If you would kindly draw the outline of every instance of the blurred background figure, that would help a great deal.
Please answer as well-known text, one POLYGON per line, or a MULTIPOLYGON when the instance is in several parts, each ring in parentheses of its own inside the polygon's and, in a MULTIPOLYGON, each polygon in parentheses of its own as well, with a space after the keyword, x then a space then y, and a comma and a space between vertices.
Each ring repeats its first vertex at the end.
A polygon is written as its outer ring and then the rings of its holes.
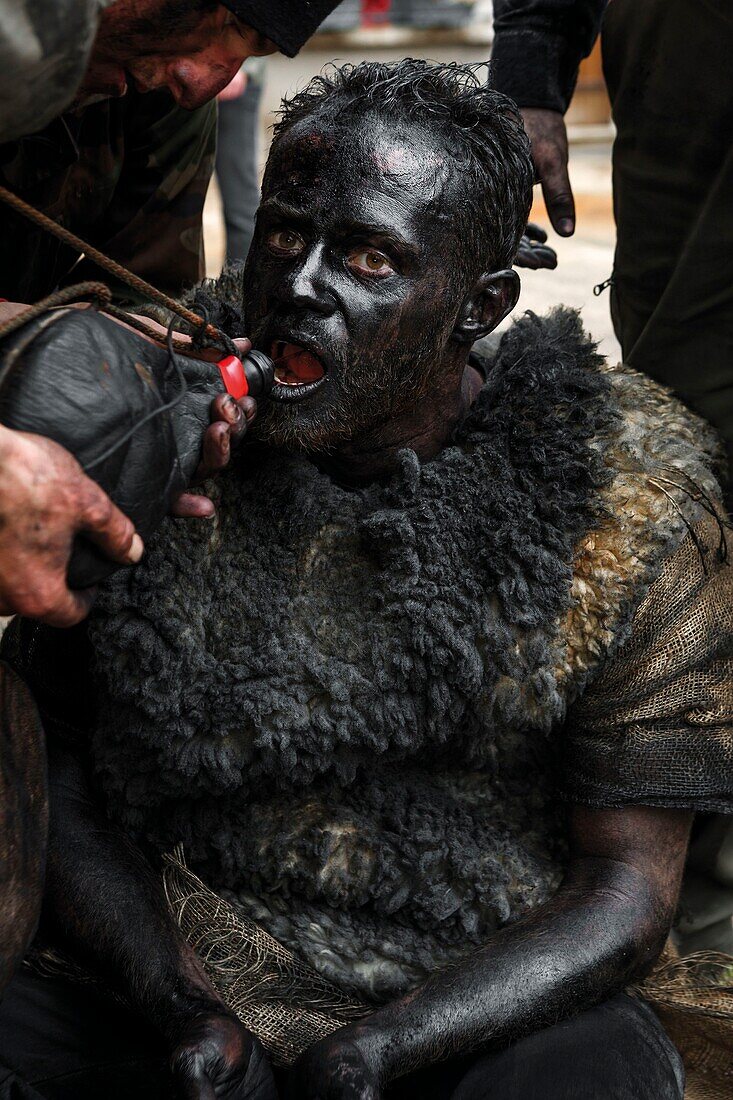
MULTIPOLYGON (((324 33, 336 33, 355 30, 362 26, 362 0, 343 0, 323 22, 320 29, 324 33)), ((385 0, 379 0, 380 5, 385 0)))
POLYGON ((417 28, 451 28, 468 26, 475 18, 476 0, 391 0, 391 22, 395 25, 413 26, 417 28))
POLYGON ((226 243, 226 262, 245 261, 254 231, 254 220, 260 194, 260 106, 265 75, 265 58, 248 58, 231 83, 218 96, 218 136, 216 160, 216 175, 221 195, 226 243))

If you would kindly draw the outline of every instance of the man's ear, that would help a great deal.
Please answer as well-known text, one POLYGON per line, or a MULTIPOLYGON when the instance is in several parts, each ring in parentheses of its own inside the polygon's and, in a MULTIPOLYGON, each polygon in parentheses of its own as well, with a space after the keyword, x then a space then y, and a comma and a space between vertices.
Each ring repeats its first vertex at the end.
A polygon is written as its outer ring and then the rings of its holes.
POLYGON ((454 337, 462 343, 473 343, 491 332, 511 311, 517 303, 520 289, 520 279, 515 270, 508 269, 497 272, 482 274, 463 303, 453 331, 454 337))

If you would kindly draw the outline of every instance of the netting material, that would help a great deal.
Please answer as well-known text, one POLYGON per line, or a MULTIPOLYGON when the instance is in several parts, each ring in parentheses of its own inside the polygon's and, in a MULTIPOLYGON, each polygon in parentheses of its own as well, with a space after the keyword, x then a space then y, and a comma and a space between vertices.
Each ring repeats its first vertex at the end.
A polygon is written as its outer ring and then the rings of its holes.
POLYGON ((368 1005, 348 997, 306 965, 241 911, 212 892, 187 868, 180 852, 165 858, 164 887, 171 908, 189 943, 201 959, 212 983, 221 997, 248 1029, 257 1035, 276 1064, 290 1065, 310 1044, 371 1011, 368 1005))
POLYGON ((568 747, 567 788, 570 799, 599 805, 651 804, 710 810, 730 810, 733 803, 733 573, 721 549, 721 525, 708 515, 665 563, 660 576, 651 587, 635 616, 632 636, 573 709, 567 726, 568 747))

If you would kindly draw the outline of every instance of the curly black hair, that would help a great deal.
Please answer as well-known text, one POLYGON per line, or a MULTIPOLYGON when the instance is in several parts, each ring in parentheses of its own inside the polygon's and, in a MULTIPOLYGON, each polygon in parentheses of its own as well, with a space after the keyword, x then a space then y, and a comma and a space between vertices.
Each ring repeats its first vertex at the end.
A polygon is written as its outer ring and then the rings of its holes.
POLYGON ((283 101, 274 130, 275 142, 299 122, 316 114, 346 121, 371 113, 398 120, 413 119, 436 129, 444 139, 464 183, 468 200, 456 210, 464 257, 482 270, 495 270, 511 266, 529 214, 534 174, 529 143, 515 102, 491 87, 490 67, 484 64, 437 63, 408 58, 392 63, 370 62, 329 66, 303 89, 283 101))

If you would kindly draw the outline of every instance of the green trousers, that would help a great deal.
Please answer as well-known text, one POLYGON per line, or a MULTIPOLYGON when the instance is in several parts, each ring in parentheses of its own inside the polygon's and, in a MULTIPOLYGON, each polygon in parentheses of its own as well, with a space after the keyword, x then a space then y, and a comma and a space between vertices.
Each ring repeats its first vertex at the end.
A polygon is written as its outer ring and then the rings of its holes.
POLYGON ((727 445, 729 462, 733 456, 733 4, 730 0, 609 0, 602 31, 604 70, 611 98, 617 137, 614 148, 614 208, 618 232, 611 301, 614 324, 626 361, 674 390, 679 397, 718 429, 727 445))

